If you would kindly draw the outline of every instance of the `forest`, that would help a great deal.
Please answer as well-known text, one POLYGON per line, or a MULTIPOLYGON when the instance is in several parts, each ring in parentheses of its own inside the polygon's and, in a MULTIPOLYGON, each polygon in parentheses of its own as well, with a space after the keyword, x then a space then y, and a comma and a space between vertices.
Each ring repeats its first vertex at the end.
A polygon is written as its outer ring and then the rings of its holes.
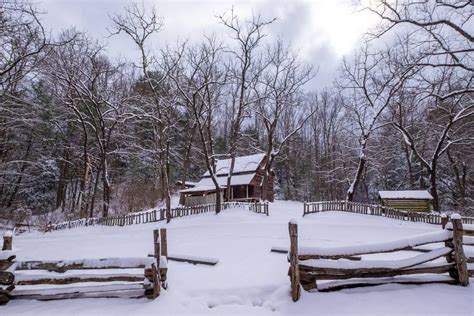
POLYGON ((305 62, 298 54, 298 48, 266 32, 269 25, 279 23, 278 19, 261 12, 248 19, 241 18, 231 9, 215 17, 223 36, 203 35, 199 42, 180 40, 168 43, 153 42, 166 23, 158 8, 132 3, 110 17, 109 36, 124 36, 136 53, 136 59, 125 60, 109 57, 101 41, 90 34, 70 28, 53 35, 43 26, 41 5, 22 1, 0 0, 0 217, 20 220, 32 215, 60 211, 68 219, 104 216, 138 211, 158 206, 170 207, 172 194, 178 190, 177 181, 195 181, 207 170, 212 176, 216 160, 254 153, 266 153, 265 172, 274 172, 276 198, 287 200, 314 201, 342 199, 376 203, 378 190, 424 189, 432 193, 434 211, 456 211, 466 215, 474 214, 474 43, 471 1, 378 1, 368 7, 356 2, 354 10, 370 11, 379 22, 362 37, 356 50, 342 59, 334 80, 320 89, 313 89, 310 83, 318 78, 318 64, 305 62))

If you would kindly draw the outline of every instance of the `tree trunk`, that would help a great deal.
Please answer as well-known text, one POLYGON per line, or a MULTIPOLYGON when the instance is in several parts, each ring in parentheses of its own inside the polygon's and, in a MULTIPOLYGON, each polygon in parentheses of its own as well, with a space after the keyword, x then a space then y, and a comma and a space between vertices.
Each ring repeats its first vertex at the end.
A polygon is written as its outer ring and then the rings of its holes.
POLYGON ((359 161, 357 169, 356 174, 347 192, 346 199, 348 201, 353 201, 354 199, 355 192, 361 179, 361 177, 365 168, 366 160, 366 158, 363 152, 359 158, 359 161))
POLYGON ((67 183, 66 180, 69 165, 68 160, 69 162, 69 151, 65 148, 62 159, 60 163, 59 177, 57 190, 56 193, 56 199, 55 208, 57 209, 65 204, 66 188, 67 183))
POLYGON ((97 172, 96 174, 94 186, 93 193, 91 197, 90 208, 89 213, 89 217, 94 217, 95 201, 98 189, 98 185, 100 180, 101 171, 101 167, 100 165, 98 169, 97 167, 97 172))
POLYGON ((433 161, 431 170, 429 170, 430 186, 430 192, 433 198, 433 210, 435 211, 439 211, 439 199, 437 190, 436 171, 436 162, 434 162, 433 161))
POLYGON ((83 218, 87 216, 87 211, 85 207, 85 205, 88 203, 83 200, 87 200, 86 193, 86 188, 89 181, 90 167, 90 159, 86 152, 85 151, 84 166, 84 170, 83 175, 80 182, 80 187, 77 205, 77 207, 79 210, 80 214, 80 218, 83 218))
POLYGON ((17 195, 23 178, 23 174, 27 166, 27 165, 26 161, 30 153, 32 143, 32 139, 31 136, 30 136, 24 157, 23 156, 23 161, 22 165, 20 169, 19 176, 17 179, 15 186, 7 204, 7 208, 10 208, 15 200, 16 196, 17 195))
POLYGON ((231 161, 230 166, 228 171, 226 191, 226 195, 225 199, 226 201, 230 201, 232 197, 232 189, 231 180, 233 173, 235 165, 235 153, 231 153, 231 161))
POLYGON ((102 158, 102 163, 103 169, 102 173, 103 191, 103 198, 102 217, 106 217, 108 216, 110 201, 110 186, 108 174, 108 166, 106 157, 106 153, 102 153, 103 157, 102 158))

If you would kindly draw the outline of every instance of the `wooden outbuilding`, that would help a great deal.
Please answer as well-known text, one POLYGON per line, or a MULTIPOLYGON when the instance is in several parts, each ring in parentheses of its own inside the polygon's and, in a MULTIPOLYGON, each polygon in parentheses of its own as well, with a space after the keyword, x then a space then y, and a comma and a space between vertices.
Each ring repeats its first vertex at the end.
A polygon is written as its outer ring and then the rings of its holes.
POLYGON ((433 198, 430 193, 424 190, 404 190, 400 191, 379 191, 379 197, 383 205, 387 207, 403 210, 408 210, 424 212, 429 212, 433 209, 432 204, 433 198))
MULTIPOLYGON (((198 182, 188 181, 184 181, 184 189, 192 188, 196 187, 197 183, 198 182)), ((178 191, 179 190, 183 188, 183 181, 179 180, 175 182, 175 186, 178 191)))
MULTIPOLYGON (((236 157, 234 168, 231 179, 231 186, 227 189, 227 180, 231 159, 217 160, 216 169, 217 180, 220 187, 221 201, 226 201, 227 190, 231 190, 229 201, 256 201, 261 200, 264 177, 264 172, 265 154, 255 154, 253 155, 236 157)), ((202 177, 195 187, 180 191, 180 204, 188 206, 215 203, 216 193, 216 189, 209 172, 205 172, 202 177)), ((268 200, 273 202, 273 173, 268 179, 268 200)))

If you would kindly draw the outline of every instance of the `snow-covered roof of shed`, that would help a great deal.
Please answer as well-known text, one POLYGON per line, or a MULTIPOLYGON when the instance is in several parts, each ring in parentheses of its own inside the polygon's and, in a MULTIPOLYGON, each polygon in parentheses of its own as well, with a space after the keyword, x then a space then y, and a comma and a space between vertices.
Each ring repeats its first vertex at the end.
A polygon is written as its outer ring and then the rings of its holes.
MULTIPOLYGON (((193 186, 193 187, 199 184, 197 183, 199 182, 189 181, 185 181, 185 183, 184 181, 185 185, 189 186, 193 186)), ((181 183, 182 185, 182 180, 178 180, 177 182, 176 180, 176 184, 180 185, 181 183)))
POLYGON ((403 190, 401 191, 379 191, 379 195, 381 199, 415 199, 432 200, 433 198, 429 192, 424 190, 403 190))
MULTIPOLYGON (((255 172, 262 161, 266 155, 264 153, 255 154, 246 156, 236 157, 235 159, 235 163, 234 167, 233 174, 247 172, 255 172)), ((231 159, 224 159, 222 160, 218 160, 216 166, 216 175, 226 175, 228 174, 231 162, 231 159)), ((210 176, 208 170, 202 177, 210 176)))
MULTIPOLYGON (((179 191, 185 193, 194 192, 199 192, 215 190, 215 186, 211 177, 201 179, 197 184, 196 187, 190 188, 179 191)), ((232 176, 231 181, 231 186, 242 185, 249 185, 256 173, 250 173, 252 174, 236 175, 232 176)), ((227 184, 227 176, 218 176, 217 181, 220 188, 225 188, 227 184)))

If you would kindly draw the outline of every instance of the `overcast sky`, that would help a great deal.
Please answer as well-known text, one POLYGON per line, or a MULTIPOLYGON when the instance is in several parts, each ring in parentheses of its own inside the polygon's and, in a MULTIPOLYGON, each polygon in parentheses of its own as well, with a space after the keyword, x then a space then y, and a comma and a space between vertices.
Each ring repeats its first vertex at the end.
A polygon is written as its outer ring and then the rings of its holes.
MULTIPOLYGON (((149 0, 144 2, 145 6, 155 6, 158 14, 164 18, 164 30, 153 39, 153 48, 158 48, 166 43, 173 44, 177 39, 196 41, 200 40, 204 34, 213 34, 223 39, 227 38, 226 29, 216 20, 215 15, 220 14, 233 7, 240 18, 246 18, 259 13, 266 18, 278 18, 267 30, 268 40, 281 37, 290 44, 300 55, 303 60, 320 69, 311 86, 320 88, 330 84, 343 55, 351 53, 359 44, 360 37, 375 21, 374 17, 366 13, 355 13, 350 0, 297 0, 293 1, 257 0, 205 0, 149 0)), ((56 33, 63 29, 75 26, 78 30, 85 31, 107 44, 107 50, 110 56, 134 59, 138 57, 138 53, 132 43, 124 36, 108 38, 107 28, 111 25, 109 16, 121 12, 122 8, 127 5, 128 1, 114 0, 39 0, 38 6, 48 13, 42 18, 46 27, 56 33)))

